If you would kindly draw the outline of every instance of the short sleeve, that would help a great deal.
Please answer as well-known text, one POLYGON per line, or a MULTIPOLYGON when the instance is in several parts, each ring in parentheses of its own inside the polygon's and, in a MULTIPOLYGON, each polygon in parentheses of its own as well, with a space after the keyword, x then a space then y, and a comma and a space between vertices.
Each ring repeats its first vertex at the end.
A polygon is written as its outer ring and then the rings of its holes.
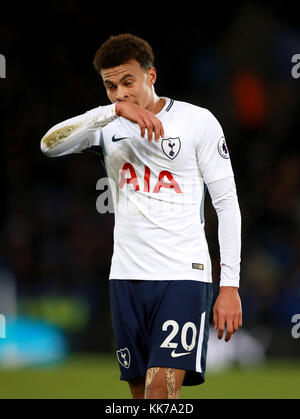
POLYGON ((228 148, 226 142, 222 127, 214 115, 210 111, 206 110, 207 116, 204 128, 199 135, 196 146, 196 150, 199 167, 201 173, 204 181, 207 184, 233 175, 233 172, 228 148))

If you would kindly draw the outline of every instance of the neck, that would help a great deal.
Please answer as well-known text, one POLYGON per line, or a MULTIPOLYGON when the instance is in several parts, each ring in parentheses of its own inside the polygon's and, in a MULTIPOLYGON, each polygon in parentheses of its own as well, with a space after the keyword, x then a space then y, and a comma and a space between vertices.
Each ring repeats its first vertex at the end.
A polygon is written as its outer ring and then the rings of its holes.
POLYGON ((152 98, 152 99, 149 104, 146 108, 148 110, 154 114, 156 114, 160 112, 163 108, 165 104, 165 100, 161 98, 158 97, 154 91, 152 98))

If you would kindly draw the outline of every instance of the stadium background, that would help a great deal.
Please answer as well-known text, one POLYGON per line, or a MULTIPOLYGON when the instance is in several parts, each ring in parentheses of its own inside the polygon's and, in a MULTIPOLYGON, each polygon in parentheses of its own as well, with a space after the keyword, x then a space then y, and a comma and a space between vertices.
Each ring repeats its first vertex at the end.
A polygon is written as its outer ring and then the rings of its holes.
MULTIPOLYGON (((142 5, 140 11, 129 4, 107 6, 75 1, 53 2, 37 6, 27 2, 16 7, 7 5, 0 15, 0 53, 6 57, 6 79, 0 79, 0 169, 1 195, 0 218, 0 311, 6 318, 6 339, 0 339, 0 397, 129 397, 127 387, 119 381, 110 318, 108 282, 112 246, 113 214, 100 215, 96 210, 96 181, 105 175, 102 166, 96 155, 74 155, 56 159, 48 159, 40 152, 40 139, 52 125, 108 102, 101 80, 92 66, 93 57, 100 44, 112 34, 131 32, 148 40, 154 49, 158 74, 156 90, 159 95, 190 102, 210 109, 222 124, 232 158, 243 221, 243 238, 240 292, 243 304, 244 328, 225 346, 211 338, 209 372, 211 391, 200 388, 185 391, 184 397, 297 397, 296 383, 300 384, 299 359, 300 340, 292 337, 292 316, 300 312, 300 269, 299 132, 300 80, 292 77, 292 56, 300 53, 300 21, 292 9, 247 2, 189 7, 142 5), (256 373, 264 376, 258 384, 256 373), (230 387, 235 393, 226 393, 230 387)), ((206 201, 206 230, 212 258, 216 292, 219 273, 219 256, 216 215, 207 196, 206 201)))

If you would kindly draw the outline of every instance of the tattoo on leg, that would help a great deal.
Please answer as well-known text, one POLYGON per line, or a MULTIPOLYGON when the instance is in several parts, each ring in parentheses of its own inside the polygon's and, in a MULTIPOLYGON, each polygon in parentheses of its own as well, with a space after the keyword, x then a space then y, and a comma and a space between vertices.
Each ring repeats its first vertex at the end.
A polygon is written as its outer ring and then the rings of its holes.
POLYGON ((159 369, 159 367, 152 367, 154 368, 150 368, 147 372, 146 377, 145 394, 145 398, 147 398, 149 394, 149 388, 153 380, 159 369))
POLYGON ((166 371, 166 375, 167 389, 168 399, 175 399, 176 397, 176 388, 175 369, 173 368, 166 368, 165 373, 166 371))

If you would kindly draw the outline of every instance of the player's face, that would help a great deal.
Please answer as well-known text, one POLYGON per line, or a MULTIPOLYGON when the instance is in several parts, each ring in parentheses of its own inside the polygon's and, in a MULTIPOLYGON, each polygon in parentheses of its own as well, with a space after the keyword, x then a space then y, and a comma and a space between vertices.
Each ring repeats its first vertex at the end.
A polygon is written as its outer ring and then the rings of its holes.
POLYGON ((148 107, 153 99, 153 88, 156 78, 156 72, 154 67, 152 67, 148 70, 143 69, 137 61, 132 60, 127 63, 113 68, 101 70, 101 74, 108 97, 112 103, 127 101, 134 103, 145 109, 148 107))

